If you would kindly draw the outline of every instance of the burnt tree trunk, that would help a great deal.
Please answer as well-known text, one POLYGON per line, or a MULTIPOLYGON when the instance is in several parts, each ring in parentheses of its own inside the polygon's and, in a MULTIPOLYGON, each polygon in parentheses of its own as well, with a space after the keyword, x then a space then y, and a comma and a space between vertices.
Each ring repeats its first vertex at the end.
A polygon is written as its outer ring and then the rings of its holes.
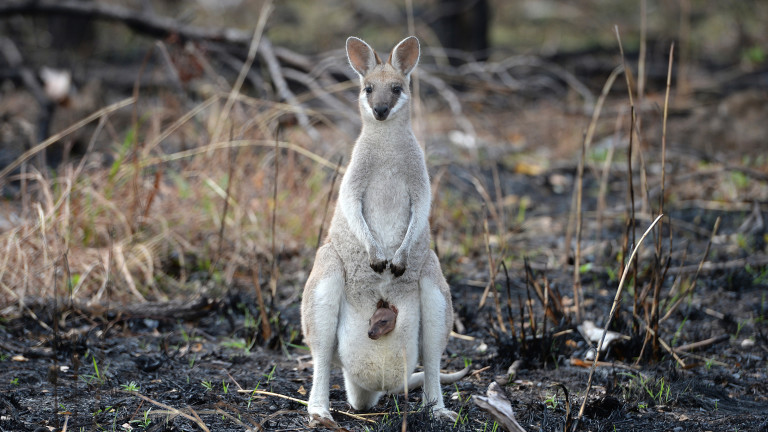
MULTIPOLYGON (((471 54, 478 60, 483 60, 487 59, 489 49, 488 32, 490 20, 490 8, 488 0, 438 0, 436 10, 433 16, 435 17, 431 24, 444 48, 451 50, 465 51, 471 54)), ((452 64, 462 63, 462 59, 451 55, 450 60, 452 64)))

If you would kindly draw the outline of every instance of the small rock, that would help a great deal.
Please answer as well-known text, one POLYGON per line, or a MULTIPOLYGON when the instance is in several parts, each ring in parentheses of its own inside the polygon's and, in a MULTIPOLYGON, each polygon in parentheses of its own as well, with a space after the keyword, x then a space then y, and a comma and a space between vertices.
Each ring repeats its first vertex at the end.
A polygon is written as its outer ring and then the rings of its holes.
POLYGON ((517 374, 519 368, 522 364, 522 362, 520 359, 516 359, 509 367, 507 372, 508 376, 513 377, 517 374))
POLYGON ((494 377, 494 381, 501 386, 505 386, 509 384, 510 380, 510 379, 509 375, 498 375, 494 377))
POLYGON ((747 338, 748 339, 744 339, 741 343, 741 347, 746 349, 753 348, 755 345, 755 341, 751 339, 747 338))
POLYGON ((559 194, 563 193, 570 187, 571 183, 571 179, 564 175, 555 173, 549 176, 548 181, 554 193, 559 194))
POLYGON ((592 348, 591 348, 586 351, 584 356, 584 360, 591 361, 595 359, 596 349, 592 348))

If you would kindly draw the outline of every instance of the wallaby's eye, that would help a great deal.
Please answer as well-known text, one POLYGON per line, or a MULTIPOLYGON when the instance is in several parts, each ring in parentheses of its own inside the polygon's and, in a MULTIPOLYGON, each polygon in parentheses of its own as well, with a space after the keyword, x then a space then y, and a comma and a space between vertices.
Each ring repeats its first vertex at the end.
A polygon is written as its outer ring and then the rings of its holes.
POLYGON ((397 85, 392 88, 392 92, 397 95, 399 95, 402 91, 402 87, 398 85, 397 85))
POLYGON ((373 90, 372 86, 369 85, 365 87, 364 90, 366 94, 370 94, 374 91, 373 90))

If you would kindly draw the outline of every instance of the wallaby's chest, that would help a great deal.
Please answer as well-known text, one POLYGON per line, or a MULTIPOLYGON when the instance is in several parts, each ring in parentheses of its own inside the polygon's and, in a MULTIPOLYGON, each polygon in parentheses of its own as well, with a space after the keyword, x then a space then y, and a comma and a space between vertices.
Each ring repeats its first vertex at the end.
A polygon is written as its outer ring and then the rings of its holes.
POLYGON ((386 169, 374 173, 369 177, 368 182, 363 198, 363 214, 373 234, 385 249, 392 254, 400 246, 407 230, 410 219, 411 198, 409 176, 401 170, 395 169, 386 169))

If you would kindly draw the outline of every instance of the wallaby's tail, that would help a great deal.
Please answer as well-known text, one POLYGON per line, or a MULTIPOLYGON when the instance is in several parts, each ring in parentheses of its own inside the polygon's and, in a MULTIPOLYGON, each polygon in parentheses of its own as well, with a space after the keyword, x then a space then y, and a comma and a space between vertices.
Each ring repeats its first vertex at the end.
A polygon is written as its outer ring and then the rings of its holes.
MULTIPOLYGON (((440 373, 440 385, 451 384, 460 380, 468 374, 470 367, 468 366, 459 371, 451 373, 440 373)), ((411 375, 408 380, 408 390, 411 391, 424 385, 424 372, 418 372, 411 375)), ((389 393, 398 394, 404 393, 404 389, 401 387, 396 390, 389 393)))

